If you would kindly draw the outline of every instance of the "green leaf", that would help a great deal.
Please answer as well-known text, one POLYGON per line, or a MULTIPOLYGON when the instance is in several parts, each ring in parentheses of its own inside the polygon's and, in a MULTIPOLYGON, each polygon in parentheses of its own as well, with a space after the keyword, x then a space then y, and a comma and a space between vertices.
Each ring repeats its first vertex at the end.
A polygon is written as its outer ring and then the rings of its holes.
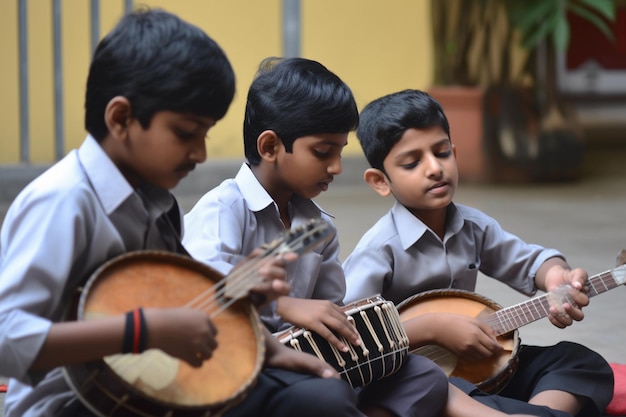
POLYGON ((551 15, 550 15, 533 30, 522 34, 522 39, 521 43, 523 47, 530 49, 534 48, 541 42, 547 38, 553 36, 553 32, 554 32, 557 25, 557 20, 559 15, 553 11, 551 15))
POLYGON ((611 29, 602 18, 595 14, 594 14, 587 9, 583 7, 573 4, 570 5, 570 10, 574 13, 578 15, 582 18, 588 21, 598 28, 606 37, 612 41, 614 41, 614 35, 611 29))
POLYGON ((552 32, 552 39, 554 44, 555 50, 560 51, 566 51, 569 41, 570 35, 570 31, 567 16, 562 14, 557 16, 557 17, 554 29, 552 32))
MULTIPOLYGON (((578 2, 582 4, 599 15, 604 16, 607 20, 611 21, 615 21, 616 11, 615 0, 578 0, 578 2)), ((570 6, 576 6, 581 7, 574 2, 570 2, 570 6)))
POLYGON ((546 17, 554 14, 555 10, 555 5, 558 6, 558 2, 537 0, 523 0, 513 3, 509 10, 509 16, 511 23, 515 26, 525 35, 539 27, 546 18, 546 17))

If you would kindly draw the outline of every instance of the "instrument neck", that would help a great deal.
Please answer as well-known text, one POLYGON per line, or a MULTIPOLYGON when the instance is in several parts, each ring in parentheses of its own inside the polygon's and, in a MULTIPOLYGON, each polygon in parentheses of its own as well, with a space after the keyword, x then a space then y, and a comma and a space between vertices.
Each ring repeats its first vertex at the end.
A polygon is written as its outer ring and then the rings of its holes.
MULTIPOLYGON (((550 298, 555 295, 548 293, 506 308, 501 309, 486 317, 483 321, 495 330, 497 335, 502 335, 528 324, 550 315, 550 298)), ((618 287, 624 280, 619 278, 624 274, 625 267, 621 267, 595 275, 589 278, 586 284, 588 298, 618 287)), ((574 302, 571 298, 567 297, 566 302, 574 302)))

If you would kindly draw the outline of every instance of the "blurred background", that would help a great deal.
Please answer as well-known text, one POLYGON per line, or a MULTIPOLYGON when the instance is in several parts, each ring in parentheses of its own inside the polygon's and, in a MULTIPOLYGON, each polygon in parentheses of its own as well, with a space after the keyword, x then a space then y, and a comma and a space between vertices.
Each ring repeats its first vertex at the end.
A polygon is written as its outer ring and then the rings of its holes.
MULTIPOLYGON (((620 136, 626 99, 626 2, 622 0, 379 0, 240 0, 231 2, 210 0, 0 0, 0 93, 0 174, 7 180, 14 173, 3 168, 46 166, 63 157, 84 140, 83 117, 84 87, 91 55, 99 39, 108 32, 125 12, 142 5, 164 8, 201 27, 223 47, 233 64, 237 77, 237 96, 228 114, 211 133, 207 143, 209 158, 239 158, 242 153, 241 126, 247 89, 260 61, 267 56, 302 56, 320 61, 351 86, 360 107, 384 94, 407 88, 428 90, 442 102, 452 125, 452 139, 459 149, 461 180, 468 182, 564 180, 579 179, 586 148, 607 142, 625 144, 620 136), (467 110, 474 111, 470 119, 461 119, 467 110)), ((361 156, 356 137, 352 137, 344 155, 361 156)))

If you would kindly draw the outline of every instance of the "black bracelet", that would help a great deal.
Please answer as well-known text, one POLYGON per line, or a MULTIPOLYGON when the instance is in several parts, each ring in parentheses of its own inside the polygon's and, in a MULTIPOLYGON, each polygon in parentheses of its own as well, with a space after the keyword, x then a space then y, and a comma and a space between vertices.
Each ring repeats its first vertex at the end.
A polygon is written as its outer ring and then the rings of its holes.
POLYGON ((142 307, 128 312, 125 317, 125 328, 123 340, 122 353, 127 354, 131 353, 138 354, 146 350, 147 336, 147 327, 142 307))
POLYGON ((123 339, 122 352, 123 354, 133 353, 133 340, 135 331, 134 327, 134 315, 133 311, 129 311, 125 316, 125 327, 123 339))
POLYGON ((138 351, 134 353, 141 353, 146 350, 147 336, 147 326, 142 307, 137 309, 139 316, 139 322, 140 326, 139 333, 139 338, 138 351))

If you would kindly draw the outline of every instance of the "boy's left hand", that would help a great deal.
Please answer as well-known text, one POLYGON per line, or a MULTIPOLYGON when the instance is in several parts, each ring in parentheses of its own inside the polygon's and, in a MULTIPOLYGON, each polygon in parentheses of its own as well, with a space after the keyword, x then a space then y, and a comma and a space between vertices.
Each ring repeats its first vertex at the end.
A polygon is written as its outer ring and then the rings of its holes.
POLYGON ((321 336, 337 348, 340 352, 348 352, 350 347, 338 337, 341 336, 348 342, 356 346, 361 345, 360 335, 341 307, 328 300, 312 299, 305 299, 289 297, 281 297, 278 302, 276 310, 277 314, 285 320, 293 325, 310 330, 321 336))
POLYGON ((551 297, 557 302, 551 303, 549 320, 556 326, 560 328, 564 328, 570 325, 575 321, 580 321, 585 317, 581 307, 589 305, 589 299, 586 293, 589 290, 585 287, 588 277, 587 272, 580 268, 570 269, 564 261, 553 264, 546 272, 544 282, 546 291, 555 297, 551 297))
POLYGON ((296 350, 285 346, 268 331, 264 328, 264 334, 266 341, 266 349, 265 366, 285 369, 294 371, 307 373, 324 378, 340 378, 339 373, 331 366, 314 355, 296 350))

